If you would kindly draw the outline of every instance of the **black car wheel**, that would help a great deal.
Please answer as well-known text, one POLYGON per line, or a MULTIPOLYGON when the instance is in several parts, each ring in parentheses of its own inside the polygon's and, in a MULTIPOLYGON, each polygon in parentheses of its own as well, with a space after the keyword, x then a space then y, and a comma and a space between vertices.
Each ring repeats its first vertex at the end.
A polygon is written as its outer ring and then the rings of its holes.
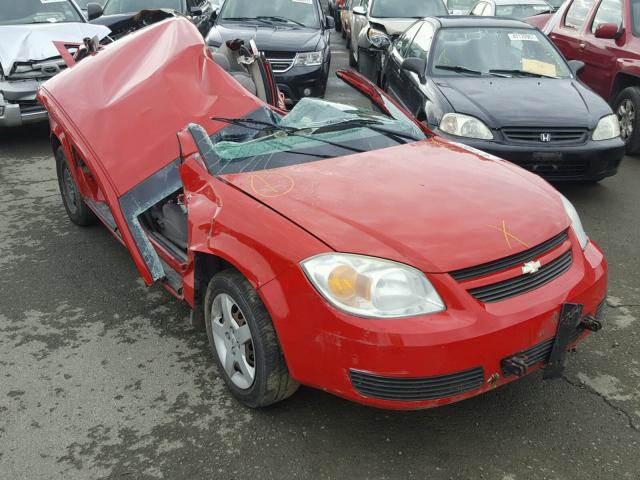
POLYGON ((57 177, 60 191, 65 209, 70 220, 75 224, 81 226, 86 226, 95 224, 97 219, 92 211, 88 208, 81 195, 71 171, 68 161, 62 147, 58 147, 55 153, 57 177))
POLYGON ((355 57, 353 51, 353 45, 350 45, 349 50, 349 66, 355 69, 357 69, 358 65, 357 59, 355 57))
POLYGON ((276 333, 269 315, 258 294, 242 274, 234 270, 226 270, 214 276, 208 286, 205 299, 205 314, 207 334, 211 350, 221 375, 234 396, 241 402, 252 408, 264 407, 288 398, 297 390, 299 385, 290 376, 276 333))
POLYGON ((640 128, 638 128, 638 117, 640 114, 640 87, 628 87, 619 94, 615 102, 615 111, 618 117, 620 124, 621 136, 626 145, 627 153, 634 155, 640 154, 640 128))
POLYGON ((335 16, 334 14, 335 30, 337 32, 341 32, 342 30, 342 25, 340 17, 339 11, 336 11, 335 16))

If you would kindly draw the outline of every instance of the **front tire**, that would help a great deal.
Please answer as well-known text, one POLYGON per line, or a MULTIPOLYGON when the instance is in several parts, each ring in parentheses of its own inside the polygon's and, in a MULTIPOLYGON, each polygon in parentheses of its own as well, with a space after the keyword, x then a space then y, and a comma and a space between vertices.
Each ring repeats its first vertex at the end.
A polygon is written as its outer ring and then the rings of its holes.
POLYGON ((627 154, 634 155, 640 154, 640 127, 639 123, 640 109, 640 87, 628 87, 623 90, 616 99, 614 108, 620 122, 621 136, 626 145, 627 154))
POLYGON ((349 66, 357 70, 358 65, 358 61, 355 57, 353 50, 353 44, 351 44, 349 50, 349 66))
POLYGON ((299 385, 291 378, 274 328, 267 310, 255 290, 242 274, 234 270, 226 270, 214 276, 208 286, 205 299, 205 313, 207 334, 210 347, 220 373, 234 397, 244 404, 252 408, 264 407, 282 401, 295 393, 299 385))
POLYGON ((97 220, 96 216, 89 208, 84 201, 74 178, 71 172, 71 168, 61 145, 55 152, 56 168, 59 187, 65 209, 70 220, 75 224, 79 226, 87 226, 95 224, 97 220))

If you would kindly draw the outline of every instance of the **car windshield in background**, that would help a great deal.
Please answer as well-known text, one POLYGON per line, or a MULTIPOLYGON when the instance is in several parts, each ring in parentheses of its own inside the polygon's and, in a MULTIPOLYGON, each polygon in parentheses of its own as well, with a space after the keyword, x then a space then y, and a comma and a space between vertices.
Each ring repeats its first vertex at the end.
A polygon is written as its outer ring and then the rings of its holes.
POLYGON ((447 15, 448 11, 442 0, 374 0, 371 9, 370 15, 374 18, 421 18, 429 16, 438 16, 447 15))
POLYGON ((565 0, 547 0, 547 3, 553 7, 555 9, 557 9, 562 6, 565 0))
POLYGON ((226 174, 277 168, 396 146, 425 139, 426 135, 408 118, 401 116, 393 118, 373 110, 340 104, 312 98, 304 98, 282 119, 266 111, 262 120, 227 119, 233 126, 220 132, 214 142, 215 164, 207 166, 214 175, 226 174))
POLYGON ((320 22, 317 8, 313 0, 227 0, 223 6, 220 15, 220 19, 230 21, 236 20, 243 21, 253 21, 280 26, 287 25, 295 27, 298 26, 316 28, 320 28, 320 22))
POLYGON ((440 30, 432 56, 431 65, 432 74, 436 76, 464 75, 468 76, 491 75, 500 76, 570 78, 571 74, 567 64, 545 36, 537 30, 529 29, 495 28, 449 28, 440 30))
POLYGON ((171 9, 179 12, 182 11, 182 0, 111 0, 104 6, 104 15, 111 15, 125 13, 132 13, 150 9, 171 9))
POLYGON ((100 2, 96 2, 95 0, 76 0, 77 5, 81 8, 84 9, 86 9, 88 4, 91 3, 96 3, 100 4, 100 2))
POLYGON ((454 12, 462 14, 466 14, 469 12, 476 2, 476 0, 448 0, 447 7, 450 12, 454 12))
POLYGON ((544 13, 550 12, 551 10, 550 6, 537 4, 515 4, 511 5, 496 5, 496 17, 504 17, 517 19, 521 19, 538 15, 544 13))
POLYGON ((77 10, 66 0, 49 1, 37 0, 3 0, 0 10, 0 25, 15 25, 34 24, 53 23, 76 22, 82 22, 83 19, 77 10))

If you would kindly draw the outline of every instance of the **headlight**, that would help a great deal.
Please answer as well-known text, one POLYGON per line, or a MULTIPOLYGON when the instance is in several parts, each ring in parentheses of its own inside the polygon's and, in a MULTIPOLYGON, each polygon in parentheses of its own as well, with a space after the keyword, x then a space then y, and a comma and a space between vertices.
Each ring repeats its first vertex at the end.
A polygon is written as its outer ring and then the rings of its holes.
POLYGON ((565 197, 562 194, 561 197, 565 210, 567 214, 570 218, 572 223, 572 227, 576 235, 583 250, 586 246, 588 242, 588 238, 586 234, 582 225, 580 217, 572 203, 565 197))
POLYGON ((442 118, 440 125, 440 129, 444 132, 461 137, 474 138, 488 140, 493 139, 493 135, 488 127, 481 121, 474 117, 462 114, 454 113, 447 113, 442 118))
POLYGON ((416 269, 403 264, 376 258, 350 254, 336 254, 318 255, 302 262, 301 266, 314 287, 334 306, 353 315, 372 318, 398 318, 439 312, 444 310, 445 306, 439 295, 423 273, 416 269))
POLYGON ((295 61, 295 65, 300 66, 313 66, 322 65, 324 58, 324 51, 319 51, 315 52, 306 52, 298 53, 295 61))
POLYGON ((367 32, 367 36, 368 40, 372 46, 376 48, 383 49, 391 43, 388 36, 384 31, 374 28, 370 27, 367 32))
POLYGON ((598 123, 596 128, 593 133, 592 138, 595 141, 612 139, 620 136, 620 127, 618 119, 616 115, 612 114, 604 117, 600 119, 598 123))

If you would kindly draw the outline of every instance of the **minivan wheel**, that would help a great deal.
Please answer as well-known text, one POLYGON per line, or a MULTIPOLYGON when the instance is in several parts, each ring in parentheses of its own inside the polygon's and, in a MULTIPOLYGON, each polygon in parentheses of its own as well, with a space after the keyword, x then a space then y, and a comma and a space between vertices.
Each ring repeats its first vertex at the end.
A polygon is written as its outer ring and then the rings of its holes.
POLYGON ((627 87, 618 96, 615 102, 615 111, 620 123, 621 136, 626 145, 627 154, 634 155, 640 154, 640 129, 638 123, 638 118, 640 114, 640 87, 627 87))
POLYGON ((83 199, 73 176, 66 156, 62 147, 60 145, 55 153, 57 178, 61 195, 65 209, 70 220, 75 224, 79 226, 86 226, 95 224, 97 219, 94 213, 88 207, 83 199))
POLYGON ((225 270, 212 278, 208 286, 205 299, 206 328, 210 347, 220 375, 232 393, 239 401, 252 408, 264 407, 288 398, 297 390, 299 385, 291 378, 274 328, 269 315, 259 296, 243 275, 234 270, 225 270))

